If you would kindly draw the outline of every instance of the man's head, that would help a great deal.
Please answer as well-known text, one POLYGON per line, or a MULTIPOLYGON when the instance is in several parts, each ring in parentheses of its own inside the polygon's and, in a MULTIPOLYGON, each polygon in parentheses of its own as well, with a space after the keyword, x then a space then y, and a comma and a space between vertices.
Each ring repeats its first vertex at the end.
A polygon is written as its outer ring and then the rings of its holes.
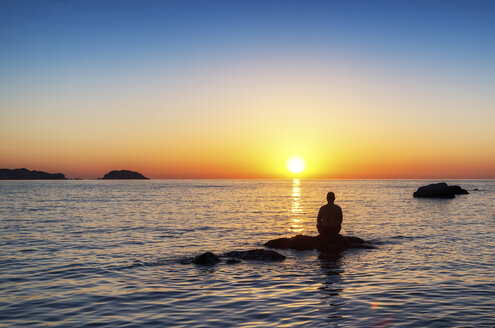
POLYGON ((328 203, 334 203, 335 200, 335 196, 334 192, 329 192, 328 191, 327 198, 328 203))

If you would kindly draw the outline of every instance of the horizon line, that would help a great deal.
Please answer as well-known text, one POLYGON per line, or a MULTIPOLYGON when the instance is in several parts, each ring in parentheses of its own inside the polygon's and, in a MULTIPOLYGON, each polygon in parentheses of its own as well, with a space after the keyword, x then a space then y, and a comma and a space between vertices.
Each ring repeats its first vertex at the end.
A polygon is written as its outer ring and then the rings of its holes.
POLYGON ((117 180, 122 181, 136 181, 159 180, 264 180, 268 181, 272 180, 289 181, 297 180, 314 181, 322 181, 337 180, 341 181, 350 180, 419 180, 447 180, 445 181, 454 180, 495 180, 495 178, 158 178, 136 179, 113 179, 91 178, 67 178, 65 179, 0 179, 0 181, 101 181, 99 180, 108 181, 113 181, 117 180))

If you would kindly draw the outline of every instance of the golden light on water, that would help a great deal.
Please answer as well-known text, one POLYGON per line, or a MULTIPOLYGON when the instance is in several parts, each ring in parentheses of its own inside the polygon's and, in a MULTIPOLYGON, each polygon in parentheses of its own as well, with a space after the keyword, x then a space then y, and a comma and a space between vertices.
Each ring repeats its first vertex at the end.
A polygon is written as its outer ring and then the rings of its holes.
POLYGON ((305 168, 305 164, 302 158, 298 157, 294 157, 290 159, 287 165, 287 167, 291 173, 297 174, 303 172, 305 168))
POLYGON ((300 179, 293 179, 292 185, 291 204, 291 210, 290 214, 291 218, 291 231, 294 233, 302 233, 304 230, 303 220, 302 220, 301 216, 303 212, 301 204, 301 196, 300 179))
POLYGON ((300 180, 298 179, 293 179, 292 192, 292 196, 291 213, 296 214, 300 213, 302 212, 302 208, 300 204, 301 191, 300 186, 300 180))

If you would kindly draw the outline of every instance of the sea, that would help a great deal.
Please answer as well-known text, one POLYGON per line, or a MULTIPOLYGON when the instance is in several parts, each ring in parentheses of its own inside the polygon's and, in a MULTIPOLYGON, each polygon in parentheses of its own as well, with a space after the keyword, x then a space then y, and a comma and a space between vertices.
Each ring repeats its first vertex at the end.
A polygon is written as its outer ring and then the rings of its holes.
POLYGON ((441 181, 425 180, 295 180, 178 180, 116 181, 98 180, 42 181, 0 181, 0 327, 495 327, 495 180, 462 180, 445 182, 460 185, 471 193, 451 199, 418 199, 411 196, 419 186, 441 181), (207 251, 220 255, 226 251, 263 248, 263 244, 271 239, 301 234, 316 235, 316 216, 329 191, 333 191, 344 214, 342 234, 360 237, 375 244, 376 249, 351 249, 337 255, 321 254, 316 251, 280 250, 288 258, 281 262, 248 262, 202 266, 187 264, 187 260, 207 251))

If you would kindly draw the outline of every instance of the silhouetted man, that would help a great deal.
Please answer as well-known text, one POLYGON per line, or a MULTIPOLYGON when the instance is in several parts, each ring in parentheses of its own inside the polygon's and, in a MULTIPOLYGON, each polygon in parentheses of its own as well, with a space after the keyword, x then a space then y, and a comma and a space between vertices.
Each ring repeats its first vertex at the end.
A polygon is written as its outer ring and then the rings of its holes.
POLYGON ((319 233, 323 236, 333 236, 337 235, 340 231, 343 218, 342 210, 339 205, 334 204, 335 199, 335 195, 332 191, 327 194, 327 199, 328 203, 320 208, 317 219, 317 228, 319 233))

